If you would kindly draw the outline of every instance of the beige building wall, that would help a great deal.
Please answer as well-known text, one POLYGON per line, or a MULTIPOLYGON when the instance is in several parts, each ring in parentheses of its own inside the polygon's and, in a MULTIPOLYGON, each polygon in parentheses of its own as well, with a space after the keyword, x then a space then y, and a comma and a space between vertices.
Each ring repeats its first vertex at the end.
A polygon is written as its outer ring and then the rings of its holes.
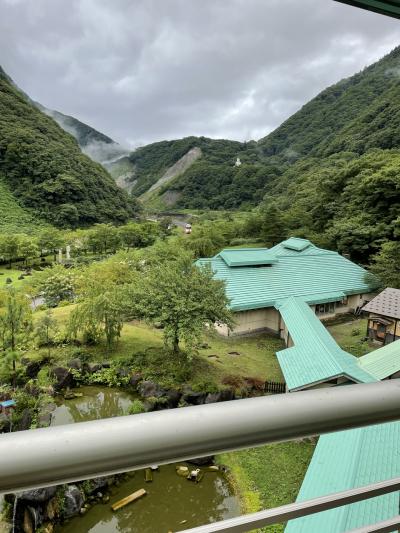
MULTIPOLYGON (((215 324, 215 328, 221 335, 226 336, 242 335, 264 330, 275 333, 281 337, 289 346, 293 345, 286 327, 277 310, 273 307, 237 312, 234 315, 236 324, 231 332, 225 324, 215 324)), ((364 304, 364 302, 372 299, 373 294, 363 294, 361 295, 353 295, 348 297, 346 305, 337 306, 335 313, 318 315, 321 320, 335 317, 336 315, 353 311, 358 307, 364 304)), ((315 311, 315 304, 310 307, 315 311)))
POLYGON ((271 307, 269 308, 265 308, 254 310, 235 312, 234 317, 236 323, 232 331, 229 331, 226 325, 215 325, 217 331, 224 336, 242 335, 264 330, 279 334, 279 313, 275 308, 271 307))

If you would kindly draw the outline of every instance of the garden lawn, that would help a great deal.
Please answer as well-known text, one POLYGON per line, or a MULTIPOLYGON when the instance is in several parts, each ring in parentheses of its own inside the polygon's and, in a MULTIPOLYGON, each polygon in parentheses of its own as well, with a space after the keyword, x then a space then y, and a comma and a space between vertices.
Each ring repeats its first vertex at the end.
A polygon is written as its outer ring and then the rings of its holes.
POLYGON ((0 266, 0 288, 9 287, 20 288, 24 281, 25 280, 18 280, 18 278, 23 272, 19 270, 13 269, 9 269, 4 266, 0 266), (12 282, 11 284, 7 284, 6 281, 7 278, 11 278, 12 282))
MULTIPOLYGON (((283 377, 275 354, 278 350, 283 348, 283 342, 279 339, 265 334, 248 337, 236 337, 224 338, 214 332, 210 332, 204 336, 204 348, 200 350, 190 363, 191 377, 188 381, 195 383, 200 387, 212 384, 219 386, 230 381, 234 382, 237 377, 250 377, 264 380, 283 381, 283 377)), ((170 371, 175 372, 173 357, 167 354, 163 344, 162 330, 154 328, 142 322, 134 321, 124 325, 121 337, 109 354, 105 344, 101 343, 95 346, 82 346, 82 350, 91 354, 93 361, 124 359, 138 353, 141 357, 141 364, 148 366, 149 371, 156 374, 164 369, 164 376, 170 371)), ((73 305, 52 309, 53 316, 57 319, 60 329, 65 331, 70 313, 74 307, 73 305)), ((66 346, 67 347, 54 349, 54 354, 60 362, 72 358, 76 347, 66 346)), ((34 315, 34 320, 39 319, 46 311, 36 311, 34 315)), ((176 361, 175 365, 179 366, 181 361, 176 361)))
MULTIPOLYGON (((217 457, 218 462, 228 466, 230 471, 230 477, 236 492, 240 499, 243 514, 270 508, 294 502, 296 498, 315 448, 315 440, 306 439, 302 441, 295 441, 264 446, 242 451, 223 454, 217 457)), ((255 530, 256 532, 283 533, 284 525, 278 524, 255 530)))
POLYGON ((329 326, 327 328, 336 341, 342 349, 358 357, 364 355, 380 346, 375 345, 370 341, 365 341, 367 324, 367 318, 363 318, 361 319, 355 319, 329 326))

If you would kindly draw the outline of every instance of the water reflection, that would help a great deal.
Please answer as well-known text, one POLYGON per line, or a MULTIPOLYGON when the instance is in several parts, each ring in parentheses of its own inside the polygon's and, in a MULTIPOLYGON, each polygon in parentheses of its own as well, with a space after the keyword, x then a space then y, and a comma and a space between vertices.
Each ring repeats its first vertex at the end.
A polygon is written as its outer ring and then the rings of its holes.
POLYGON ((68 400, 63 400, 58 402, 59 404, 57 408, 53 413, 51 426, 53 426, 106 418, 127 414, 130 406, 134 398, 134 396, 118 389, 97 387, 88 387, 79 388, 74 391, 84 396, 68 400))
MULTIPOLYGON (((238 502, 223 474, 219 472, 206 472, 202 481, 197 484, 176 475, 175 465, 165 465, 153 473, 153 482, 145 483, 143 470, 128 474, 126 480, 118 487, 112 487, 110 502, 96 505, 83 516, 75 518, 68 523, 58 527, 56 531, 60 533, 165 533, 189 528, 227 518, 240 514, 238 502), (145 488, 148 495, 114 513, 111 509, 112 504, 141 488, 145 488)), ((126 414, 134 397, 118 389, 95 387, 83 387, 75 391, 85 396, 66 401, 58 406, 51 424, 56 425, 72 423, 126 414)))

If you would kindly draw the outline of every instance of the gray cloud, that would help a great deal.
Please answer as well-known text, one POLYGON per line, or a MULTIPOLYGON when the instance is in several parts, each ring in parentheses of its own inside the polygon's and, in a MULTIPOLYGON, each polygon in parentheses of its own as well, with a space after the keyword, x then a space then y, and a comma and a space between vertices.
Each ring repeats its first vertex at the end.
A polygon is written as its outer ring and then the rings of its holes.
POLYGON ((343 5, 329 0, 140 0, 0 0, 0 63, 17 84, 34 99, 51 108, 73 116, 124 144, 134 145, 191 135, 201 135, 242 140, 263 137, 325 87, 360 70, 400 44, 400 29, 398 21, 343 5))

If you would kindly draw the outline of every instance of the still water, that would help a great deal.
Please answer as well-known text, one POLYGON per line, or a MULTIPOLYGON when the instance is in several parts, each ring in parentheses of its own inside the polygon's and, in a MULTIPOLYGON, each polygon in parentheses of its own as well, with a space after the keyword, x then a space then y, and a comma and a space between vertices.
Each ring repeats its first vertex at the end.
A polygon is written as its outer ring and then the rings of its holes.
MULTIPOLYGON (((166 465, 153 472, 153 482, 145 483, 143 470, 129 474, 127 479, 120 486, 111 488, 110 501, 105 504, 97 504, 83 516, 75 518, 56 529, 56 533, 168 533, 235 516, 240 514, 239 503, 224 475, 220 472, 206 472, 201 482, 197 484, 176 475, 175 465, 166 465), (115 512, 111 511, 111 504, 127 496, 140 488, 144 488, 148 493, 143 498, 115 512)), ((59 425, 126 414, 134 397, 118 389, 98 387, 81 387, 75 392, 84 393, 82 397, 61 402, 54 414, 52 425, 59 425)))

